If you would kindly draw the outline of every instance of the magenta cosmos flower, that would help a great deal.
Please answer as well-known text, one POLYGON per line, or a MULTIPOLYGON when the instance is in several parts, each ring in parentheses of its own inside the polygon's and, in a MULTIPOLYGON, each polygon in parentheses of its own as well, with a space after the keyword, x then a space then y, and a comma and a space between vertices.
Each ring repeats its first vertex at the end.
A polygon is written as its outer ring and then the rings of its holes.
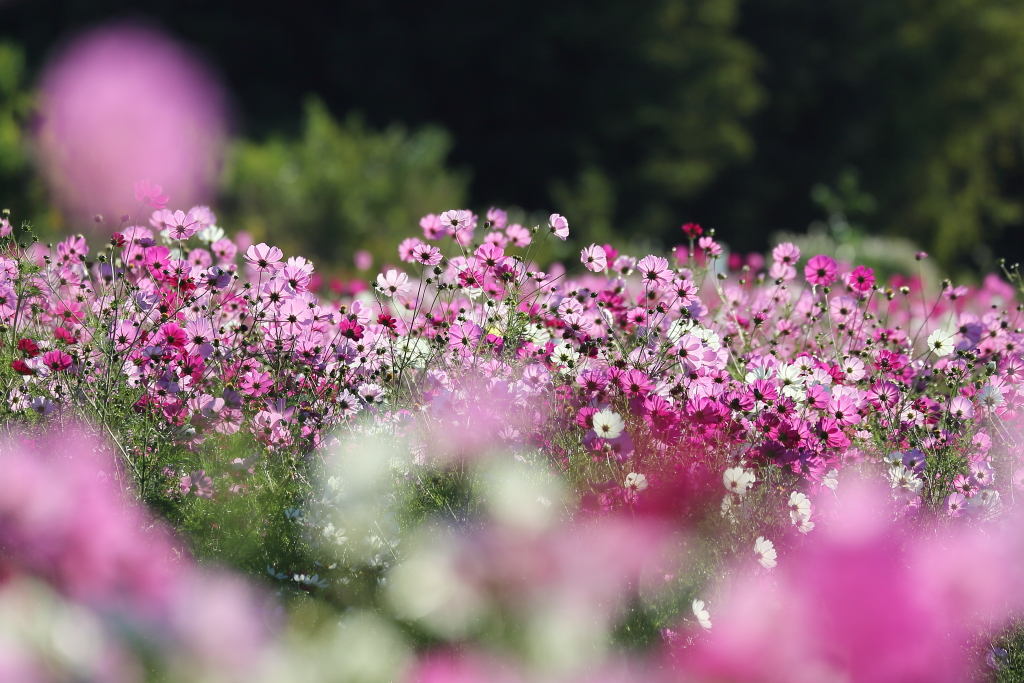
POLYGON ((805 267, 805 277, 808 283, 812 285, 828 286, 837 280, 837 264, 835 260, 823 254, 819 254, 811 258, 805 267))

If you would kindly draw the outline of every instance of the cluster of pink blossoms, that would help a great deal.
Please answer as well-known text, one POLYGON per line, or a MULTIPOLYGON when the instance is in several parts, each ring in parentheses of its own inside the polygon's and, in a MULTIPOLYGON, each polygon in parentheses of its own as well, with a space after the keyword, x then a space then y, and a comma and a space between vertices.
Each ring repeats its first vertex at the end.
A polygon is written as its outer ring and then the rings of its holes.
MULTIPOLYGON (((794 244, 781 244, 773 250, 771 263, 751 258, 729 271, 722 246, 695 224, 683 226, 692 247, 676 249, 676 265, 655 254, 638 259, 595 244, 580 252, 584 271, 539 273, 530 265, 529 254, 511 253, 519 226, 508 226, 504 212, 492 208, 480 246, 455 244, 455 255, 414 237, 403 242, 399 257, 419 268, 418 279, 394 269, 377 277, 377 294, 418 371, 405 377, 418 414, 399 417, 404 422, 419 420, 429 431, 421 448, 452 451, 449 425, 470 418, 481 441, 539 447, 566 471, 585 474, 584 501, 604 509, 654 503, 659 483, 686 473, 722 472, 730 495, 740 496, 767 476, 785 479, 786 494, 780 504, 800 532, 813 529, 811 495, 836 486, 844 466, 865 460, 876 463, 907 512, 929 502, 956 517, 968 510, 990 513, 1000 505, 999 485, 1024 485, 1020 463, 994 458, 993 436, 998 430, 1003 446, 1015 440, 1023 400, 1020 320, 1011 285, 990 274, 981 288, 944 286, 929 296, 916 279, 880 285, 872 268, 839 263, 825 254, 806 260, 794 244), (750 477, 738 491, 736 480, 750 477)), ((435 216, 422 221, 427 241, 455 235, 435 228, 435 216)), ((555 215, 547 226, 557 237, 565 218, 555 215)))
MULTIPOLYGON (((543 230, 510 223, 504 210, 491 209, 479 236, 477 215, 460 209, 422 219, 423 239, 409 238, 398 249, 413 274, 390 268, 377 277, 372 291, 329 302, 311 292, 313 263, 264 244, 241 244, 223 235, 209 209, 195 206, 190 212, 156 209, 149 223, 124 228, 93 261, 83 238, 71 237, 49 250, 4 241, 0 314, 15 354, 10 366, 24 377, 8 390, 12 409, 47 414, 60 404, 85 405, 102 418, 127 396, 136 413, 154 418, 159 437, 198 450, 209 435, 245 431, 270 454, 300 457, 318 449, 325 435, 367 408, 408 436, 422 462, 471 452, 483 443, 537 449, 579 484, 584 503, 595 510, 655 505, 670 481, 722 478, 734 502, 769 479, 783 481, 779 511, 801 532, 813 528, 811 498, 824 488, 834 489, 845 465, 865 459, 878 464, 907 511, 929 502, 955 516, 971 510, 994 511, 1008 482, 1024 485, 1024 469, 995 455, 1014 440, 1023 402, 1019 323, 1011 286, 991 275, 978 289, 947 286, 930 296, 916 280, 897 286, 879 284, 872 269, 816 255, 806 261, 793 243, 775 247, 770 265, 755 257, 731 271, 722 246, 695 224, 683 226, 691 247, 636 259, 604 244, 585 248, 577 272, 555 265, 543 273, 531 263, 531 253, 546 236, 568 237, 568 220, 554 213, 543 230)), ((179 487, 208 497, 215 487, 200 470, 179 487)))

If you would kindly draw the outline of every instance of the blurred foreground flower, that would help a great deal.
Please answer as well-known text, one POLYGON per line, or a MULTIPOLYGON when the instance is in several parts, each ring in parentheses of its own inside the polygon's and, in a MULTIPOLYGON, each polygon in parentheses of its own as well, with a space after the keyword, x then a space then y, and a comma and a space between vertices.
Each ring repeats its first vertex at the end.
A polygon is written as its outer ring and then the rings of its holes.
MULTIPOLYGON (((107 26, 77 39, 53 60, 41 79, 40 124, 37 133, 40 154, 49 182, 63 204, 72 211, 116 217, 127 213, 134 215, 141 208, 130 189, 148 190, 150 178, 178 203, 187 205, 207 200, 219 172, 225 132, 225 102, 221 88, 197 58, 159 32, 130 25, 107 26)), ((167 201, 158 188, 149 203, 158 208, 167 201)))

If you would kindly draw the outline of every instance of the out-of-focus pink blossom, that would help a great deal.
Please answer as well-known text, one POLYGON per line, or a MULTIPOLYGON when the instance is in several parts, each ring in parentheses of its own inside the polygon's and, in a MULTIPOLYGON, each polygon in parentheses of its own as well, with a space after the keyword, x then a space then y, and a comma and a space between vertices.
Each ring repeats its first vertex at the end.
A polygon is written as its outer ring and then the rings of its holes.
POLYGON ((142 201, 158 209, 166 205, 167 193, 186 206, 208 198, 218 175, 225 133, 225 104, 221 88, 198 59, 184 48, 159 32, 123 23, 101 28, 78 38, 51 62, 42 78, 38 142, 47 178, 64 205, 73 211, 107 215, 136 214, 142 201))
POLYGON ((762 576, 743 577, 732 585, 717 608, 715 629, 678 655, 686 680, 807 683, 832 680, 866 683, 909 681, 967 681, 971 662, 965 654, 976 629, 987 623, 998 623, 1019 606, 1024 595, 1018 584, 1020 540, 1008 525, 1004 531, 985 533, 970 527, 915 536, 886 515, 886 492, 855 484, 844 488, 826 534, 819 534, 780 563, 771 583, 762 576))
POLYGON ((368 250, 363 249, 357 251, 354 255, 354 264, 357 270, 361 272, 369 270, 373 263, 373 256, 368 250))

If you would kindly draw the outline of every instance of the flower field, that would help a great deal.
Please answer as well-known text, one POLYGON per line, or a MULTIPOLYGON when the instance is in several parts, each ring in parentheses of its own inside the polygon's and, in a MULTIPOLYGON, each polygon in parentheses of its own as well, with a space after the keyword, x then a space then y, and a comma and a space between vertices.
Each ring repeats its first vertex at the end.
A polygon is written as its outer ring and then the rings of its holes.
POLYGON ((780 243, 769 256, 727 254, 712 232, 688 223, 670 256, 620 254, 610 245, 587 246, 576 263, 539 270, 535 257, 545 241, 569 237, 569 219, 554 213, 546 226, 515 225, 501 209, 431 213, 398 249, 399 266, 327 294, 311 260, 224 231, 206 206, 172 210, 160 187, 141 180, 134 188, 140 206, 98 250, 76 235, 48 247, 5 217, 0 227, 4 486, 0 488, 0 681, 763 681, 767 682, 1024 680, 1024 533, 1015 501, 1024 487, 1022 276, 1014 266, 971 287, 896 276, 883 283, 872 269, 780 243))

